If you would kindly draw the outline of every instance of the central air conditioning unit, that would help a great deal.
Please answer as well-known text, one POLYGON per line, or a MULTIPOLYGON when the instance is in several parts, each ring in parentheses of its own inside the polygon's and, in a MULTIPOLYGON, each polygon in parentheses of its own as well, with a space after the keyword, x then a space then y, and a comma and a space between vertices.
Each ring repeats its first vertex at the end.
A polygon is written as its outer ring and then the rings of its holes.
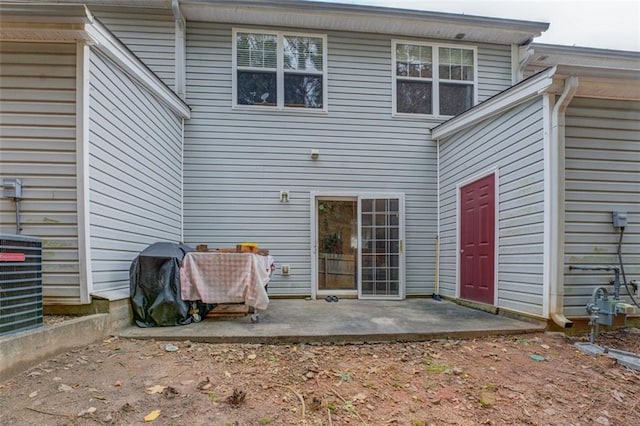
POLYGON ((29 237, 20 235, 0 234, 0 336, 43 326, 42 285, 42 244, 39 238, 29 237))

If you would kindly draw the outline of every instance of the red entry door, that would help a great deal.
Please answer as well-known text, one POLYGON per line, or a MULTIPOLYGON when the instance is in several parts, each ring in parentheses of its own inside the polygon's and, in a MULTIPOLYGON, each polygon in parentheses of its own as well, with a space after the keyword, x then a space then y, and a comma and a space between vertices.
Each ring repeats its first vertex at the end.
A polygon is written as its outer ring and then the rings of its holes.
POLYGON ((460 298, 469 300, 494 305, 495 250, 495 178, 493 174, 460 188, 460 197, 461 214, 460 223, 460 298))

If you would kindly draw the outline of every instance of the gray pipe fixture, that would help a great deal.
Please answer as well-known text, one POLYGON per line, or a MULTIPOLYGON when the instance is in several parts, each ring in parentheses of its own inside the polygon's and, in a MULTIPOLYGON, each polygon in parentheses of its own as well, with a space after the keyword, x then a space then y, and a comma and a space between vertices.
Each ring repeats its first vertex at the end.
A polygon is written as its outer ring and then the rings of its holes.
POLYGON ((15 204, 16 226, 16 234, 20 234, 22 229, 20 217, 20 201, 22 198, 22 184, 21 179, 17 178, 6 178, 2 180, 3 189, 2 192, 2 198, 8 198, 13 200, 15 204))

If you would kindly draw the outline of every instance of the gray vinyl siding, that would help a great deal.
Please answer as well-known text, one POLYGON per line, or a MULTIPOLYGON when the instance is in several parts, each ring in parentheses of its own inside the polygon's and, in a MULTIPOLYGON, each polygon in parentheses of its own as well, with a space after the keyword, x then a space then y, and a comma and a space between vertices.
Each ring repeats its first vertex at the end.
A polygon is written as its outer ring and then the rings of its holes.
POLYGON ((441 141, 440 161, 441 179, 441 242, 440 293, 453 298, 456 294, 457 206, 458 200, 457 185, 494 168, 498 169, 498 180, 496 186, 498 201, 498 225, 497 294, 499 307, 530 314, 543 315, 543 234, 544 182, 542 129, 543 123, 542 104, 540 98, 515 107, 495 117, 485 120, 441 141))
MULTIPOLYGON (((23 235, 42 237, 43 251, 43 289, 44 303, 80 303, 80 293, 78 250, 76 184, 76 44, 0 42, 0 182, 4 177, 22 178, 23 199, 20 204, 23 235)), ((15 204, 11 200, 0 198, 0 233, 15 233, 15 204)))
POLYGON ((90 94, 90 187, 91 241, 93 292, 128 296, 129 281, 128 273, 131 262, 143 248, 157 241, 179 241, 181 237, 181 169, 182 165, 181 142, 182 121, 157 99, 100 54, 92 51, 91 57, 90 94))
POLYGON ((150 69, 168 86, 175 89, 175 23, 171 9, 138 8, 130 7, 100 7, 90 6, 91 12, 150 69))
POLYGON ((478 102, 482 102, 495 95, 511 87, 512 78, 511 67, 511 50, 510 46, 506 46, 489 44, 478 44, 478 102))
POLYGON ((628 280, 640 278, 640 102, 587 99, 576 98, 572 101, 566 115, 565 236, 565 276, 565 315, 570 316, 586 316, 585 305, 591 301, 593 290, 598 286, 608 286, 609 281, 613 279, 613 273, 603 272, 598 273, 568 271, 568 265, 603 265, 618 264, 617 251, 619 232, 612 226, 611 211, 624 211, 628 212, 628 225, 625 230, 622 245, 624 267, 628 280))
POLYGON ((310 291, 310 191, 363 192, 401 192, 406 194, 406 291, 408 295, 432 294, 434 278, 434 247, 436 228, 436 145, 429 140, 428 129, 437 123, 421 119, 392 118, 391 87, 391 36, 328 32, 328 113, 255 110, 232 110, 231 25, 189 22, 187 36, 187 102, 192 108, 192 117, 185 126, 184 218, 186 242, 193 245, 202 243, 214 247, 233 247, 241 241, 256 241, 274 255, 277 264, 291 264, 291 276, 283 277, 277 272, 269 286, 270 295, 308 295, 310 291), (279 203, 280 190, 290 190, 291 199, 289 203, 279 203), (320 158, 312 162, 310 158, 310 149, 320 149, 320 158))

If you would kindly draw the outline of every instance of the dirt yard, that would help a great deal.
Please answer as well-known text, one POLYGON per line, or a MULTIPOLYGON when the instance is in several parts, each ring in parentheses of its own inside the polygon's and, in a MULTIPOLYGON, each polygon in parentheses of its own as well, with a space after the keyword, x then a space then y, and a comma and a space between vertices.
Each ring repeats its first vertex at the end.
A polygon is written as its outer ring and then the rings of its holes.
MULTIPOLYGON (((626 369, 607 356, 591 357, 580 352, 572 345, 577 340, 556 332, 466 340, 443 340, 419 343, 370 344, 338 346, 292 345, 246 345, 124 340, 113 337, 84 348, 60 355, 0 385, 0 425, 94 425, 98 424, 219 425, 617 425, 637 426, 640 422, 640 373, 626 369)), ((602 335, 597 343, 640 354, 640 329, 628 328, 602 335)))

